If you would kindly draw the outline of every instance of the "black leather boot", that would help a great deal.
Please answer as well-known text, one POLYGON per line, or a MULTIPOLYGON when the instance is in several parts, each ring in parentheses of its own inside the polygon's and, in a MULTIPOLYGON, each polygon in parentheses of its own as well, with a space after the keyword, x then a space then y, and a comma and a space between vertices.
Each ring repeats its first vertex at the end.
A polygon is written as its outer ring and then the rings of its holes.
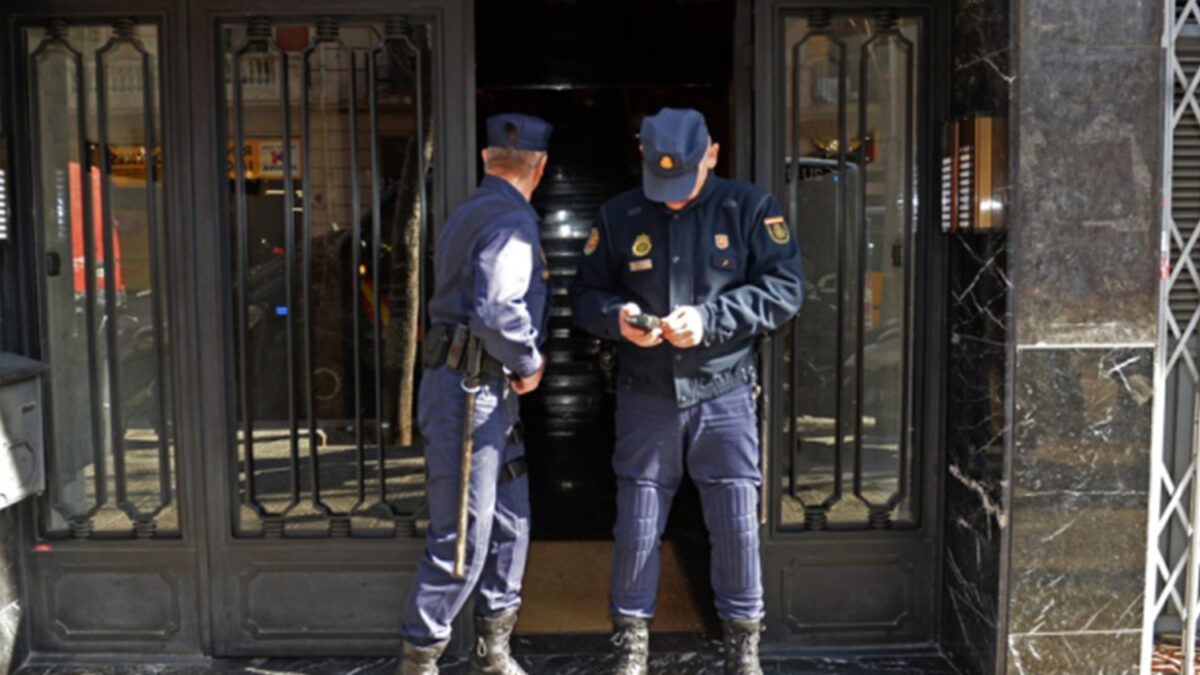
POLYGON ((642 618, 617 615, 613 617, 613 633, 611 641, 617 650, 617 664, 613 671, 614 675, 648 675, 649 633, 649 620, 642 618))
POLYGON ((406 642, 403 647, 403 651, 400 662, 394 675, 438 675, 439 671, 437 664, 438 660, 446 648, 448 641, 425 647, 420 647, 406 642))
POLYGON ((511 610, 493 617, 475 616, 476 644, 471 656, 469 666, 469 675, 528 675, 511 656, 509 641, 517 620, 517 610, 511 610))
POLYGON ((725 656, 725 664, 724 671, 725 675, 763 675, 758 654, 761 626, 759 621, 729 619, 721 621, 724 634, 725 656))

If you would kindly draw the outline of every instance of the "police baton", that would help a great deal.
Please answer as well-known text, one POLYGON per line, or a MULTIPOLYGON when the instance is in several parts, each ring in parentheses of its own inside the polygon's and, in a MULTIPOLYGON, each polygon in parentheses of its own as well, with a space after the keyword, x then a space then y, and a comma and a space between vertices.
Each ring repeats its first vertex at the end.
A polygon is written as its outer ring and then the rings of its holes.
POLYGON ((466 365, 463 379, 460 384, 465 394, 462 439, 462 450, 460 466, 459 495, 455 555, 453 573, 456 578, 465 579, 466 567, 467 533, 469 516, 470 478, 473 453, 473 433, 476 397, 482 386, 479 376, 482 363, 482 345, 477 338, 471 335, 466 352, 466 365))

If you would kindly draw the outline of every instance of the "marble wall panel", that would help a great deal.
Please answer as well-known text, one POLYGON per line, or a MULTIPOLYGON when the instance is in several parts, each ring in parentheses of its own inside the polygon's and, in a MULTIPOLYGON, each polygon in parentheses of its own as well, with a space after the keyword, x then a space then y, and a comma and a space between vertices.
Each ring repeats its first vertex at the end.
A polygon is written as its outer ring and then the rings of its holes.
POLYGON ((1011 501, 1008 507, 1011 543, 1008 602, 1008 673, 1081 672, 1068 667, 1077 646, 1088 644, 1089 672, 1121 672, 1136 665, 1137 649, 1121 639, 1093 640, 1096 635, 1120 636, 1140 630, 1141 622, 1148 480, 1146 454, 1151 439, 1152 348, 1021 348, 1017 355, 1011 501))
POLYGON ((1007 308, 1010 285, 1005 271, 1007 255, 1004 233, 963 234, 951 239, 950 347, 948 368, 947 469, 945 479, 945 530, 943 560, 943 650, 967 673, 994 673, 996 668, 1002 532, 1008 518, 1003 503, 1003 456, 1008 427, 1005 404, 1008 324, 1007 308))
POLYGON ((1161 55, 1158 49, 1025 45, 1020 56, 1019 119, 1016 190, 1018 195, 1013 252, 1018 344, 1149 343, 1154 340, 1159 202, 1160 116, 1154 113, 1162 92, 1161 55))
POLYGON ((1030 43, 1047 44, 1129 45, 1156 46, 1160 43, 1164 3, 1156 0, 1024 0, 1021 4, 1020 19, 1024 40, 1030 43))
POLYGON ((1075 674, 1092 673, 1106 675, 1132 675, 1137 673, 1137 656, 1140 645, 1140 634, 1136 631, 1120 631, 1083 634, 1010 636, 1010 672, 1022 675, 1075 674))

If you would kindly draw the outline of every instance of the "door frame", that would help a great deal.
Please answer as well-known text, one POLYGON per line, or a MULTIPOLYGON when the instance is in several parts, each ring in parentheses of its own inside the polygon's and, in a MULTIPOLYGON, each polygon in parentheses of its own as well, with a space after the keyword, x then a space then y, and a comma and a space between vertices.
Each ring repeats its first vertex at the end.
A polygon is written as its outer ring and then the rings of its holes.
MULTIPOLYGON (((316 575, 346 573, 346 559, 356 560, 355 571, 374 576, 375 583, 401 594, 408 587, 394 588, 402 576, 410 578, 425 547, 424 538, 354 539, 250 539, 234 537, 230 510, 238 498, 233 482, 236 449, 230 446, 234 421, 232 338, 232 295, 225 264, 232 250, 227 231, 228 196, 225 184, 224 124, 217 114, 225 78, 218 46, 220 20, 244 20, 252 15, 307 20, 329 15, 364 18, 417 14, 436 17, 437 27, 431 79, 436 113, 435 144, 441 162, 435 163, 436 207, 430 209, 432 233, 436 234, 450 207, 463 202, 475 186, 474 61, 473 3, 469 0, 359 0, 331 11, 327 0, 193 0, 189 18, 193 39, 189 54, 193 68, 193 88, 201 98, 193 104, 194 123, 191 144, 197 204, 218 204, 217 209, 198 210, 191 238, 196 259, 222 262, 197 266, 197 315, 216 318, 198 325, 198 361, 221 366, 199 372, 200 407, 205 411, 200 440, 210 463, 203 477, 208 523, 206 548, 211 577, 210 590, 212 649, 214 655, 346 655, 396 653, 400 646, 399 623, 379 622, 381 631, 370 636, 326 633, 337 646, 331 650, 320 643, 321 631, 262 631, 256 639, 249 635, 260 628, 247 624, 249 585, 266 574, 316 575), (466 164, 452 168, 445 159, 466 164)), ((470 636, 469 630, 456 630, 456 649, 470 636)))
MULTIPOLYGON (((913 268, 928 270, 915 276, 913 327, 914 362, 911 371, 916 379, 913 396, 914 442, 921 447, 919 508, 920 524, 912 530, 810 531, 781 527, 781 486, 785 471, 776 451, 788 443, 781 429, 786 415, 779 401, 772 401, 771 368, 764 368, 765 415, 771 425, 764 435, 769 444, 767 521, 763 528, 764 586, 768 600, 767 614, 777 618, 768 624, 764 639, 768 647, 786 649, 842 647, 932 648, 941 634, 943 502, 945 456, 944 411, 947 316, 947 239, 935 228, 934 208, 928 207, 918 221, 913 268), (788 595, 804 588, 804 567, 818 563, 863 565, 891 575, 900 584, 933 590, 919 602, 910 604, 917 612, 908 631, 853 624, 789 627, 788 595), (804 633, 824 635, 826 640, 816 643, 804 639, 804 633)), ((919 197, 924 204, 937 204, 938 186, 936 167, 942 127, 949 110, 950 8, 940 0, 754 0, 755 49, 754 174, 756 181, 776 194, 784 194, 783 169, 777 158, 785 122, 781 102, 784 82, 781 39, 785 17, 816 8, 840 12, 891 10, 922 17, 928 57, 918 63, 918 74, 928 85, 920 97, 918 124, 927 141, 917 148, 917 163, 923 180, 919 197)), ((774 356, 781 347, 772 338, 763 353, 774 356)), ((837 591, 822 588, 811 592, 822 594, 837 591)))

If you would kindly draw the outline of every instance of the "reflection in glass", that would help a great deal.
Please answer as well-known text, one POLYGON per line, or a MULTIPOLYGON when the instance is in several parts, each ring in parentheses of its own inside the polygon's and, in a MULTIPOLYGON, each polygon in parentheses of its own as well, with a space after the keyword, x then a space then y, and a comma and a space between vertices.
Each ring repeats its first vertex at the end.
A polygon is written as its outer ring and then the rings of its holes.
POLYGON ((167 311, 166 239, 157 26, 123 21, 114 26, 68 26, 60 21, 45 29, 27 28, 30 114, 34 122, 35 215, 42 235, 45 358, 50 364, 51 439, 48 513, 41 526, 49 536, 176 536, 174 448, 167 311))
POLYGON ((377 24, 343 24, 325 18, 311 25, 274 25, 262 19, 223 28, 226 69, 225 125, 228 151, 233 345, 236 351, 238 491, 241 506, 234 530, 244 536, 410 536, 419 532, 424 492, 424 466, 413 419, 422 310, 422 264, 428 217, 427 182, 434 149, 428 75, 431 25, 399 19, 377 24))
POLYGON ((806 303, 796 319, 781 332, 785 420, 784 479, 781 515, 783 525, 821 529, 906 526, 914 524, 913 480, 915 463, 911 440, 910 344, 913 284, 912 251, 918 189, 913 148, 917 146, 915 49, 919 37, 920 19, 818 13, 786 20, 785 95, 788 208, 795 224, 806 273, 806 303))

